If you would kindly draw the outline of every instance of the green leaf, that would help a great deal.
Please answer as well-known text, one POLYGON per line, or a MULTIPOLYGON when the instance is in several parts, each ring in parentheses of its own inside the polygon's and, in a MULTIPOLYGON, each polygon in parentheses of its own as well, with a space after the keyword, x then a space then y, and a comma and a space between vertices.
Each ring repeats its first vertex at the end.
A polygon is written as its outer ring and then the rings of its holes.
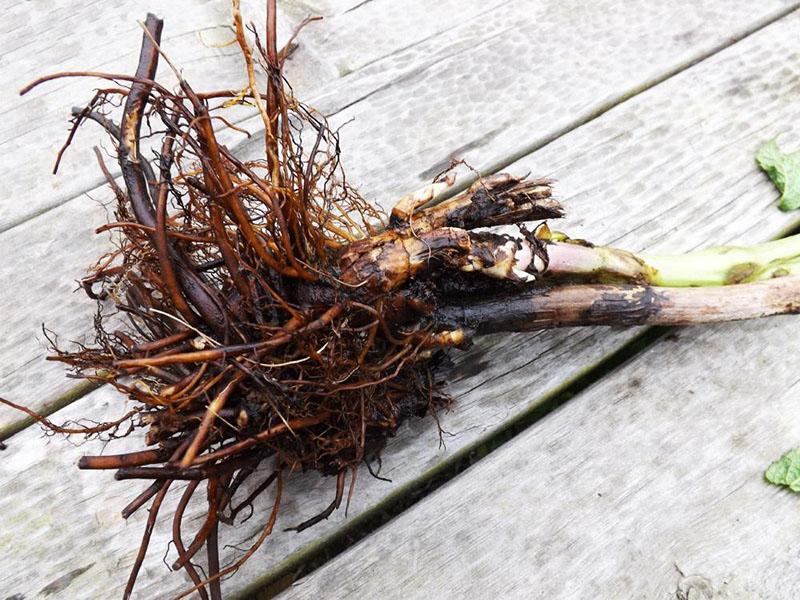
POLYGON ((789 487, 792 491, 800 493, 800 448, 796 448, 786 453, 778 460, 772 463, 765 473, 765 478, 771 483, 778 485, 783 485, 789 487))
POLYGON ((757 153, 756 159, 760 167, 765 171, 782 194, 779 208, 785 211, 800 208, 800 152, 788 154, 781 151, 775 138, 763 144, 757 153))

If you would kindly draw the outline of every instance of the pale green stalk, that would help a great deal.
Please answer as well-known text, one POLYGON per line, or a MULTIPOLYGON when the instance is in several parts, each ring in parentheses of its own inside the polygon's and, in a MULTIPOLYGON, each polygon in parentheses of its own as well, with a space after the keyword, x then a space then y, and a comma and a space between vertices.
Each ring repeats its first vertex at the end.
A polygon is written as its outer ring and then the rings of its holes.
POLYGON ((800 274, 800 234, 782 239, 750 246, 721 246, 678 255, 660 255, 640 254, 639 258, 654 270, 649 282, 655 285, 677 287, 725 285, 761 281, 781 276, 800 274))
POLYGON ((716 286, 767 280, 776 277, 800 274, 800 234, 782 239, 750 246, 720 246, 679 255, 637 254, 611 247, 596 246, 592 247, 568 241, 548 244, 547 248, 550 261, 548 272, 554 275, 587 278, 599 282, 632 281, 667 287, 695 287, 716 286))

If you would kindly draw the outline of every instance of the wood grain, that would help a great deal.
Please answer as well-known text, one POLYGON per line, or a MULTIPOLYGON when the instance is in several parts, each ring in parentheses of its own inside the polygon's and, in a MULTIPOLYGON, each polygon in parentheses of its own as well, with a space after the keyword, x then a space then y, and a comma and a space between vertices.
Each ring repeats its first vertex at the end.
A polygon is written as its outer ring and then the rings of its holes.
MULTIPOLYGON (((572 217, 566 222, 572 235, 626 243, 634 249, 687 250, 704 244, 765 239, 787 227, 796 218, 775 209, 776 191, 754 165, 754 150, 762 140, 783 131, 785 144, 800 139, 800 105, 797 101, 800 59, 793 55, 800 15, 792 15, 623 104, 520 161, 513 169, 553 175, 572 217)), ((0 487, 10 492, 0 496, 0 509, 5 526, 0 536, 0 589, 34 595, 51 582, 85 566, 56 597, 68 598, 77 589, 88 597, 115 595, 123 584, 141 531, 143 513, 124 523, 117 512, 140 489, 134 484, 113 482, 108 474, 75 472, 73 464, 81 454, 98 450, 99 444, 75 448, 57 438, 44 445, 38 428, 30 428, 11 438, 0 462, 0 487)), ((511 420, 524 414, 635 335, 635 331, 587 329, 485 338, 470 352, 455 355, 449 388, 458 400, 452 411, 442 415, 445 447, 439 447, 433 420, 414 421, 403 428, 385 451, 382 475, 393 479, 391 483, 374 480, 362 472, 350 507, 349 520, 379 507, 382 501, 442 468, 445 462, 469 451, 511 420)), ((224 582, 230 594, 302 560, 302 552, 335 534, 348 522, 342 510, 328 520, 300 534, 278 532, 235 578, 224 582)), ((282 529, 314 514, 331 500, 335 482, 308 475, 291 478, 279 523, 282 529)), ((171 594, 186 584, 179 575, 170 575, 160 559, 167 546, 165 528, 159 528, 137 592, 138 598, 171 594)), ((94 408, 98 415, 118 415, 126 409, 124 399, 101 389, 56 414, 57 421, 80 417, 94 408)), ((552 472, 543 467, 539 480, 511 475, 505 485, 553 487, 552 472)), ((629 477, 630 464, 619 464, 614 482, 635 487, 642 478, 629 477)), ((763 328, 778 337, 783 321, 761 321, 748 325, 747 335, 763 328)), ((222 539, 227 543, 243 540, 260 525, 253 522, 222 539)), ((736 336, 714 343, 741 351, 747 344, 736 336)), ((671 370, 652 363, 662 383, 672 380, 671 370)), ((602 418, 581 423, 587 435, 599 429, 602 418)), ((199 521, 197 509, 188 517, 187 528, 199 521)), ((443 503, 438 509, 443 516, 456 512, 443 503)), ((130 441, 107 448, 117 453, 130 441)), ((366 582, 372 574, 359 574, 357 582, 366 582)), ((686 369, 698 361, 685 357, 686 369)), ((773 455, 759 457, 761 467, 773 455)), ((711 346, 701 352, 711 360, 711 346)), ((389 587, 384 578, 381 594, 389 587)))
MULTIPOLYGON (((309 27, 305 49, 321 48, 323 59, 355 71, 326 83, 323 76, 310 102, 333 115, 337 124, 355 118, 342 132, 343 151, 351 182, 358 184, 368 197, 385 204, 429 178, 454 155, 464 156, 477 166, 510 162, 522 146, 539 145, 637 91, 776 18, 797 4, 784 2, 669 3, 606 1, 597 3, 567 2, 511 2, 496 5, 452 0, 439 6, 419 0, 396 3, 374 0, 309 27), (375 49, 360 51, 370 26, 374 31, 375 49)), ((89 332, 94 306, 70 291, 104 242, 86 239, 93 226, 106 220, 105 211, 84 196, 103 201, 110 196, 101 189, 95 189, 66 203, 67 194, 46 194, 59 206, 0 235, 0 256, 16 256, 25 247, 24 264, 14 261, 0 265, 0 272, 16 284, 0 289, 0 308, 11 317, 0 324, 0 391, 11 398, 43 411, 65 404, 74 383, 62 377, 57 367, 43 364, 45 350, 38 335, 42 322, 66 339, 81 339, 89 332)), ((12 198, 42 197, 34 188, 47 172, 43 167, 22 177, 31 192, 13 191, 12 198)), ((0 408, 0 436, 24 425, 17 414, 0 408)), ((521 163, 520 171, 550 172, 553 166, 538 159, 521 163)), ((96 176, 93 159, 62 181, 96 176)), ((261 151, 259 140, 237 147, 244 157, 261 151)), ((61 101, 71 100, 76 90, 59 89, 61 101)), ((300 5, 292 5, 292 20, 303 14, 300 5)), ((72 156, 85 162, 87 154, 75 148, 72 156)), ((51 135, 34 154, 61 137, 51 135)), ((82 138, 88 144, 98 138, 86 131, 82 138)), ((559 193, 570 194, 570 186, 563 185, 559 193)), ((630 126, 619 135, 635 135, 630 126)), ((26 115, 32 104, 19 108, 26 115)), ((629 229, 621 223, 619 236, 629 229)), ((26 201, 3 204, 26 206, 26 201)))

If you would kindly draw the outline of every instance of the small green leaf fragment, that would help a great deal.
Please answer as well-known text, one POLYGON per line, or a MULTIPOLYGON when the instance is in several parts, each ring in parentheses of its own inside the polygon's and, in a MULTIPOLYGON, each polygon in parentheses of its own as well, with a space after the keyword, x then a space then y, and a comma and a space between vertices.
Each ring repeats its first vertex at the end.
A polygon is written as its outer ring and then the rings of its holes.
POLYGON ((778 460, 772 463, 764 474, 767 481, 776 485, 783 485, 789 487, 792 491, 800 493, 800 448, 796 448, 786 453, 778 460))
POLYGON ((779 208, 785 211, 800 208, 800 151, 791 154, 782 152, 774 138, 761 146, 757 153, 756 158, 758 164, 767 174, 781 193, 779 208))

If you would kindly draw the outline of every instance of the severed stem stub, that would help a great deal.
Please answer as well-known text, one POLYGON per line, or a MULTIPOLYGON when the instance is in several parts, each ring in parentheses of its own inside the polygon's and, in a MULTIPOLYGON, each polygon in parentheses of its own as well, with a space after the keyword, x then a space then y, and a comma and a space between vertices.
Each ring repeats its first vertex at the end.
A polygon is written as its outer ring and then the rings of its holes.
POLYGON ((59 77, 88 76, 116 82, 75 113, 73 130, 88 121, 98 124, 111 136, 123 181, 116 184, 98 151, 99 164, 117 199, 114 221, 100 228, 113 233, 117 248, 99 259, 83 283, 85 290, 105 308, 95 321, 96 342, 73 350, 57 349, 51 359, 67 363, 77 375, 114 386, 135 402, 136 408, 117 421, 88 428, 59 426, 21 406, 4 400, 57 432, 120 436, 126 428, 145 430, 145 448, 126 454, 83 457, 82 469, 115 469, 118 479, 145 479, 149 484, 122 510, 125 518, 149 504, 147 526, 124 594, 131 596, 160 508, 175 482, 188 481, 173 516, 174 567, 184 569, 201 598, 220 598, 220 579, 236 570, 270 536, 279 513, 285 476, 308 469, 337 477, 327 510, 291 528, 299 531, 326 518, 341 504, 348 477, 351 494, 359 464, 377 458, 385 442, 406 418, 434 413, 450 401, 438 387, 434 368, 444 349, 467 345, 473 336, 493 332, 581 325, 683 324, 757 317, 799 310, 800 282, 793 257, 800 256, 797 239, 678 258, 638 255, 581 242, 526 223, 561 218, 564 209, 553 199, 549 180, 521 178, 502 173, 485 177, 447 200, 431 206, 431 200, 454 184, 450 174, 399 200, 388 219, 347 184, 338 156, 338 137, 321 115, 296 100, 281 77, 288 51, 276 48, 275 1, 269 0, 265 43, 248 43, 237 0, 233 2, 234 30, 247 69, 244 90, 197 92, 179 75, 175 91, 157 82, 162 22, 152 14, 147 16, 136 75, 70 72, 44 77, 22 91, 59 77), (232 128, 223 111, 237 104, 254 105, 262 119, 264 154, 261 160, 243 161, 218 141, 219 129, 232 128), (238 524, 263 494, 272 494, 259 534, 241 557, 220 557, 219 544, 226 532, 219 524, 238 524), (206 498, 207 515, 196 532, 184 531, 183 513, 194 496, 206 498), (109 306, 127 318, 127 326, 107 330, 109 306), (123 104, 118 123, 107 108, 123 104), (266 80, 265 91, 257 88, 259 68, 266 80))

